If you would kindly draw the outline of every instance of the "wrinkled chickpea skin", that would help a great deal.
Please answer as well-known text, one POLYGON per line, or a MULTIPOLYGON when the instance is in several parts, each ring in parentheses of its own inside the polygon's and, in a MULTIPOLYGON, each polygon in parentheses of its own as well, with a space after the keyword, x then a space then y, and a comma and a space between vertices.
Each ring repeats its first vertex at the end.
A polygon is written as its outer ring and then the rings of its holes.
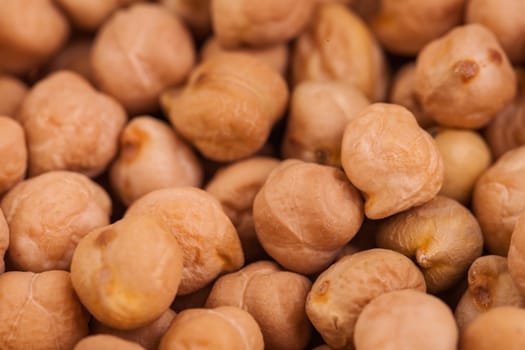
POLYGON ((508 255, 508 269, 513 281, 523 296, 525 296, 525 247, 525 213, 522 213, 515 224, 510 243, 508 255))

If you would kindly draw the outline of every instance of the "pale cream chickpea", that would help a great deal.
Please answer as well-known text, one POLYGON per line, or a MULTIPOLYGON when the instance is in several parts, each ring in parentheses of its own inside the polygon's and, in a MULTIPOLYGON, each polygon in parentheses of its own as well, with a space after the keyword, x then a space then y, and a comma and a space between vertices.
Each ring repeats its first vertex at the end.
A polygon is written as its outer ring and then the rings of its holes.
POLYGON ((519 290, 521 294, 525 297, 525 221, 525 212, 522 212, 514 227, 508 253, 508 269, 513 281, 519 290))
POLYGON ((273 170, 256 196, 253 205, 253 215, 257 236, 265 251, 281 265, 290 271, 306 274, 320 272, 333 262, 342 248, 355 236, 363 221, 363 203, 358 191, 346 178, 344 172, 334 167, 308 163, 298 160, 286 160, 273 170))
POLYGON ((110 327, 122 330, 130 330, 145 326, 159 318, 170 306, 177 293, 181 278, 183 257, 181 248, 167 228, 150 215, 127 217, 107 226, 93 230, 80 241, 73 255, 71 266, 71 278, 74 288, 82 303, 96 319, 110 327))
POLYGON ((73 350, 144 350, 145 348, 136 343, 124 340, 120 338, 114 336, 106 335, 93 335, 85 338, 80 341, 76 345, 73 350))
POLYGON ((420 205, 432 199, 440 190, 443 182, 444 174, 444 167, 442 158, 435 142, 429 134, 419 127, 413 114, 404 107, 392 104, 376 103, 365 108, 353 119, 347 125, 343 136, 341 152, 341 162, 344 170, 349 179, 365 196, 365 215, 371 219, 378 219, 390 216, 412 207, 420 205))
POLYGON ((382 294, 374 299, 364 307, 355 325, 354 341, 356 350, 383 350, 392 349, 415 350, 423 349, 430 350, 457 350, 458 331, 453 314, 448 306, 442 301, 436 297, 419 291, 406 289, 394 291, 382 294))
POLYGON ((124 218, 145 215, 151 215, 170 232, 180 245, 183 256, 183 267, 181 283, 178 292, 181 296, 192 293, 204 287, 222 273, 230 272, 240 269, 244 263, 244 257, 240 241, 234 226, 224 212, 219 202, 210 194, 197 188, 187 187, 177 187, 153 191, 140 198, 129 207, 124 218))
POLYGON ((120 151, 118 156, 111 166, 110 171, 110 180, 112 188, 125 205, 129 205, 135 200, 148 193, 158 189, 179 186, 191 186, 200 187, 203 176, 202 168, 198 159, 191 148, 185 144, 169 125, 159 120, 149 116, 141 116, 132 119, 124 128, 120 136, 120 151))
POLYGON ((212 23, 211 14, 211 7, 210 9, 211 0, 159 0, 159 3, 166 7, 171 12, 181 18, 192 31, 197 38, 202 38, 208 35, 211 30, 212 23))
POLYGON ((356 322, 364 307, 375 298, 384 293, 396 290, 407 289, 413 289, 426 292, 424 277, 415 264, 402 254, 389 250, 376 248, 346 256, 339 260, 319 275, 313 285, 306 302, 306 312, 311 322, 329 346, 335 349, 349 349, 353 348, 354 331, 356 322))
POLYGON ((25 134, 23 128, 16 121, 9 117, 0 115, 0 198, 10 189, 25 177, 27 168, 27 159, 28 159, 25 134))
POLYGON ((33 176, 54 170, 67 170, 79 172, 91 177, 96 176, 103 172, 116 154, 118 146, 118 136, 127 118, 124 110, 121 105, 112 98, 95 90, 87 81, 78 74, 68 71, 59 71, 48 76, 33 86, 24 101, 17 115, 17 119, 23 126, 25 131, 29 155, 29 175, 33 176))
POLYGON ((219 350, 264 350, 264 343, 262 333, 257 323, 249 313, 239 308, 228 306, 225 306, 212 309, 188 309, 178 314, 171 326, 162 339, 159 350, 176 350, 184 348, 191 349, 201 348, 219 350))
POLYGON ((488 124, 497 112, 501 111, 514 97, 516 93, 516 75, 504 52, 493 33, 483 26, 475 24, 456 27, 443 36, 426 45, 418 54, 416 65, 416 92, 425 113, 441 125, 462 128, 477 129, 488 124))
POLYGON ((341 158, 341 143, 344 130, 348 122, 357 116, 360 111, 370 103, 361 91, 348 82, 338 81, 305 81, 294 87, 291 97, 289 114, 286 129, 282 143, 282 153, 285 158, 295 158, 311 162, 330 165, 340 166, 341 158))
POLYGON ((14 118, 20 106, 28 91, 28 86, 22 81, 13 76, 4 74, 0 74, 0 115, 8 116, 14 118))
POLYGON ((4 255, 9 246, 10 235, 9 234, 9 228, 2 210, 0 209, 0 274, 4 273, 5 269, 4 255))
POLYGON ((79 340, 88 335, 88 322, 90 317, 78 299, 72 286, 69 273, 65 271, 50 271, 39 273, 11 271, 0 275, 0 349, 5 350, 14 350, 29 349, 38 350, 61 349, 72 349, 79 340))
POLYGON ((62 70, 68 70, 77 73, 90 83, 94 84, 95 82, 92 71, 90 58, 93 42, 91 38, 84 37, 80 37, 69 42, 49 63, 46 70, 51 73, 62 70))
POLYGON ((55 269, 69 270, 72 256, 79 241, 92 230, 109 224, 111 209, 111 201, 104 189, 84 175, 78 173, 61 171, 53 171, 25 180, 17 185, 2 198, 1 206, 10 229, 10 244, 8 252, 8 261, 18 270, 38 272, 55 269))
POLYGON ((265 349, 272 350, 282 349, 299 350, 305 349, 311 334, 311 325, 305 313, 305 305, 307 294, 312 286, 310 280, 301 275, 283 270, 275 263, 268 261, 259 261, 245 267, 237 272, 220 277, 214 284, 206 303, 207 309, 222 306, 235 306, 243 309, 251 314, 260 327, 264 338, 265 349))
POLYGON ((103 91, 115 97, 126 109, 131 114, 149 113, 157 110, 159 97, 166 88, 183 82, 189 74, 195 61, 195 50, 191 35, 181 20, 174 16, 158 4, 138 3, 131 7, 119 10, 106 22, 97 33, 92 50, 91 61, 93 74, 99 88, 103 91))

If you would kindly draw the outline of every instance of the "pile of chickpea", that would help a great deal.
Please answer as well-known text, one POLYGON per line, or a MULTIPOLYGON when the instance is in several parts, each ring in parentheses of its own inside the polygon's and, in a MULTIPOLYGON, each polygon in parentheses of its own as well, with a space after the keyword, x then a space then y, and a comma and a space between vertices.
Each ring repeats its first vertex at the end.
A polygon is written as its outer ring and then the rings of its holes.
POLYGON ((525 349, 525 69, 525 0, 0 0, 0 350, 421 350, 525 349))

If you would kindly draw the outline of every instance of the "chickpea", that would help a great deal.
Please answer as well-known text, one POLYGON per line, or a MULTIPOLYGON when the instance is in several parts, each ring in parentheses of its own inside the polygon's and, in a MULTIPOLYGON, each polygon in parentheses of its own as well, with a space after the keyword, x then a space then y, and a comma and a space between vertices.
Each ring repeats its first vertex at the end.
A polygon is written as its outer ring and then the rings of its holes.
POLYGON ((0 197, 25 177, 27 166, 27 150, 25 140, 25 136, 23 128, 15 121, 11 118, 0 115, 0 197))
POLYGON ((330 165, 340 166, 341 158, 341 143, 344 130, 348 122, 352 119, 365 107, 370 104, 368 100, 361 91, 347 82, 329 81, 307 81, 295 86, 291 98, 290 111, 285 134, 283 138, 282 152, 284 157, 301 159, 307 161, 330 165))
POLYGON ((167 88, 182 82, 186 79, 195 61, 195 54, 192 39, 189 32, 180 20, 165 10, 163 6, 156 4, 139 3, 127 9, 122 9, 116 12, 102 27, 97 34, 92 51, 91 61, 94 77, 101 90, 115 97, 132 114, 148 113, 156 110, 161 93, 167 88))
POLYGON ((394 291, 382 294, 374 299, 364 307, 355 325, 354 341, 356 350, 363 350, 402 349, 453 350, 457 350, 458 331, 453 314, 446 304, 436 297, 414 290, 407 289, 394 291))
POLYGON ((472 203, 473 210, 482 230, 486 249, 489 253, 503 256, 507 255, 513 229, 518 217, 525 208, 525 181, 523 181, 523 173, 525 169, 525 146, 507 152, 487 170, 482 174, 475 185, 472 203))
POLYGON ((143 215, 127 217, 108 226, 93 230, 80 241, 74 253, 71 265, 71 279, 76 292, 83 304, 96 319, 110 327, 122 330, 128 330, 142 327, 156 320, 168 309, 176 294, 181 279, 182 265, 182 252, 177 241, 169 231, 152 217, 143 215))
POLYGON ((0 5, 0 43, 0 72, 15 74, 24 74, 36 68, 43 63, 59 50, 66 41, 69 34, 69 26, 67 20, 55 6, 52 0, 1 0, 0 5))
POLYGON ((211 7, 210 9, 211 0, 160 0, 158 1, 171 12, 180 17, 192 31, 197 38, 204 38, 211 30, 211 7))
POLYGON ((259 261, 245 267, 237 272, 223 276, 216 281, 206 303, 206 307, 211 308, 222 306, 235 306, 243 309, 251 314, 260 327, 264 338, 265 349, 295 349, 300 350, 305 349, 311 335, 311 326, 305 312, 306 297, 311 287, 311 282, 304 276, 294 273, 281 270, 276 263, 268 261, 259 261))
POLYGON ((29 159, 29 175, 34 176, 52 170, 68 170, 80 172, 92 177, 100 174, 105 169, 117 152, 117 144, 118 136, 125 123, 126 115, 122 107, 112 98, 96 91, 82 77, 75 73, 67 71, 60 71, 50 75, 33 86, 23 103, 17 117, 23 126, 26 133, 29 159))
POLYGON ((253 202, 257 193, 263 185, 269 174, 281 163, 277 159, 266 157, 255 157, 240 161, 222 168, 217 171, 206 187, 206 191, 213 195, 221 204, 224 211, 235 227, 242 245, 246 263, 258 260, 266 256, 265 252, 258 240, 255 229, 253 215, 253 202))
POLYGON ((405 256, 393 251, 376 248, 346 256, 339 260, 319 275, 313 285, 306 302, 306 312, 311 322, 329 346, 336 349, 347 349, 352 348, 355 325, 361 312, 366 305, 375 298, 384 293, 396 290, 407 289, 414 289, 424 292, 426 288, 423 276, 417 267, 405 256))
POLYGON ((405 107, 389 104, 377 103, 364 108, 353 120, 349 122, 344 132, 342 144, 341 162, 346 174, 351 182, 365 194, 365 215, 371 219, 378 219, 390 216, 412 207, 420 205, 432 199, 439 191, 443 183, 444 169, 442 158, 432 137, 419 127, 415 118, 405 107))
POLYGON ((217 161, 233 161, 253 154, 263 146, 269 135, 271 127, 283 114, 288 98, 288 92, 285 82, 281 76, 266 64, 248 54, 234 53, 224 53, 209 58, 193 71, 188 83, 182 92, 172 100, 169 109, 169 119, 179 133, 188 140, 207 158, 217 161))
POLYGON ((516 285, 522 295, 525 297, 525 275, 524 271, 525 261, 524 255, 525 247, 525 212, 521 213, 519 218, 515 224, 510 243, 508 255, 508 269, 513 281, 516 285))
POLYGON ((54 72, 62 70, 68 70, 77 73, 85 79, 91 84, 95 84, 91 66, 90 57, 93 43, 91 39, 87 38, 79 38, 68 43, 53 59, 49 64, 47 68, 48 72, 54 72))
POLYGON ((200 186, 202 181, 203 173, 200 163, 193 151, 176 135, 171 127, 161 121, 149 116, 140 116, 131 120, 125 127, 120 136, 120 152, 118 157, 111 166, 110 173, 110 179, 112 187, 125 205, 129 205, 138 198, 152 191, 163 188, 179 186, 200 186))
POLYGON ((179 243, 183 253, 183 265, 182 278, 178 293, 184 295, 192 293, 204 287, 222 273, 238 270, 244 263, 242 248, 235 228, 222 209, 220 203, 210 194, 200 189, 188 187, 177 187, 153 191, 134 202, 127 210, 125 218, 147 214, 153 216, 169 230, 179 243))
POLYGON ((13 350, 30 349, 37 350, 60 349, 72 349, 77 342, 88 334, 88 325, 89 315, 81 305, 72 287, 69 273, 64 271, 50 271, 39 273, 11 271, 0 275, 0 349, 5 350, 13 350))
POLYGON ((13 76, 2 74, 0 74, 0 96, 3 96, 0 100, 0 115, 5 115, 14 118, 19 108, 27 93, 28 89, 27 85, 23 82, 13 76))
POLYGON ((334 167, 326 166, 295 160, 287 160, 272 171, 256 196, 253 205, 253 215, 257 237, 267 253, 288 270, 305 274, 320 272, 333 262, 342 248, 355 236, 363 221, 363 206, 359 193, 347 179, 342 171, 334 167))
POLYGON ((5 269, 4 255, 7 250, 9 246, 9 228, 2 210, 0 208, 0 274, 4 273, 5 269))
POLYGON ((114 336, 106 335, 97 335, 93 336, 90 336, 83 339, 75 346, 73 350, 144 350, 144 348, 138 344, 133 342, 127 341, 114 336))
POLYGON ((425 113, 442 125, 452 127, 476 129, 487 125, 497 112, 501 111, 505 106, 516 95, 516 76, 504 52, 493 33, 481 25, 475 24, 456 27, 444 36, 433 41, 423 48, 418 55, 416 66, 416 90, 425 113))
POLYGON ((171 306, 171 308, 177 312, 183 311, 187 309, 198 308, 204 308, 208 297, 213 287, 213 283, 209 283, 204 287, 190 294, 182 295, 178 294, 171 306))
POLYGON ((344 5, 336 3, 327 3, 318 6, 313 19, 306 31, 301 34, 296 42, 292 59, 292 75, 294 85, 306 80, 343 80, 355 85, 371 101, 383 100, 386 92, 387 76, 385 60, 381 49, 365 24, 360 18, 344 5))
POLYGON ((249 313, 236 307, 225 306, 212 309, 189 309, 184 311, 177 315, 170 328, 162 339, 159 350, 175 350, 183 348, 194 349, 203 346, 208 349, 223 350, 264 350, 263 336, 257 323, 249 313))

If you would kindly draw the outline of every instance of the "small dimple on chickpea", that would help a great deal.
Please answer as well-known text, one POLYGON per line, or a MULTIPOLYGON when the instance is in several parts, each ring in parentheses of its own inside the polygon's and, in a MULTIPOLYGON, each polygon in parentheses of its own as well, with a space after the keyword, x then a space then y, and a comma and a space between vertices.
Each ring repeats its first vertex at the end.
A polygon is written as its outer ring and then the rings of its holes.
POLYGON ((27 156, 26 140, 23 128, 14 120, 9 117, 0 115, 0 197, 25 177, 27 168, 27 156))
POLYGON ((181 18, 192 31, 197 38, 203 38, 210 32, 212 24, 211 13, 211 0, 159 0, 159 3, 166 7, 171 12, 181 18))
POLYGON ((136 343, 124 340, 120 338, 114 336, 108 335, 93 335, 87 337, 83 339, 75 346, 73 350, 144 350, 145 348, 136 343))
POLYGON ((5 253, 9 246, 10 235, 9 234, 9 228, 2 210, 0 207, 0 274, 2 274, 5 270, 5 266, 4 257, 5 253))
POLYGON ((26 95, 28 90, 28 86, 22 81, 13 76, 8 75, 4 74, 0 74, 0 115, 3 115, 14 118, 26 95))

